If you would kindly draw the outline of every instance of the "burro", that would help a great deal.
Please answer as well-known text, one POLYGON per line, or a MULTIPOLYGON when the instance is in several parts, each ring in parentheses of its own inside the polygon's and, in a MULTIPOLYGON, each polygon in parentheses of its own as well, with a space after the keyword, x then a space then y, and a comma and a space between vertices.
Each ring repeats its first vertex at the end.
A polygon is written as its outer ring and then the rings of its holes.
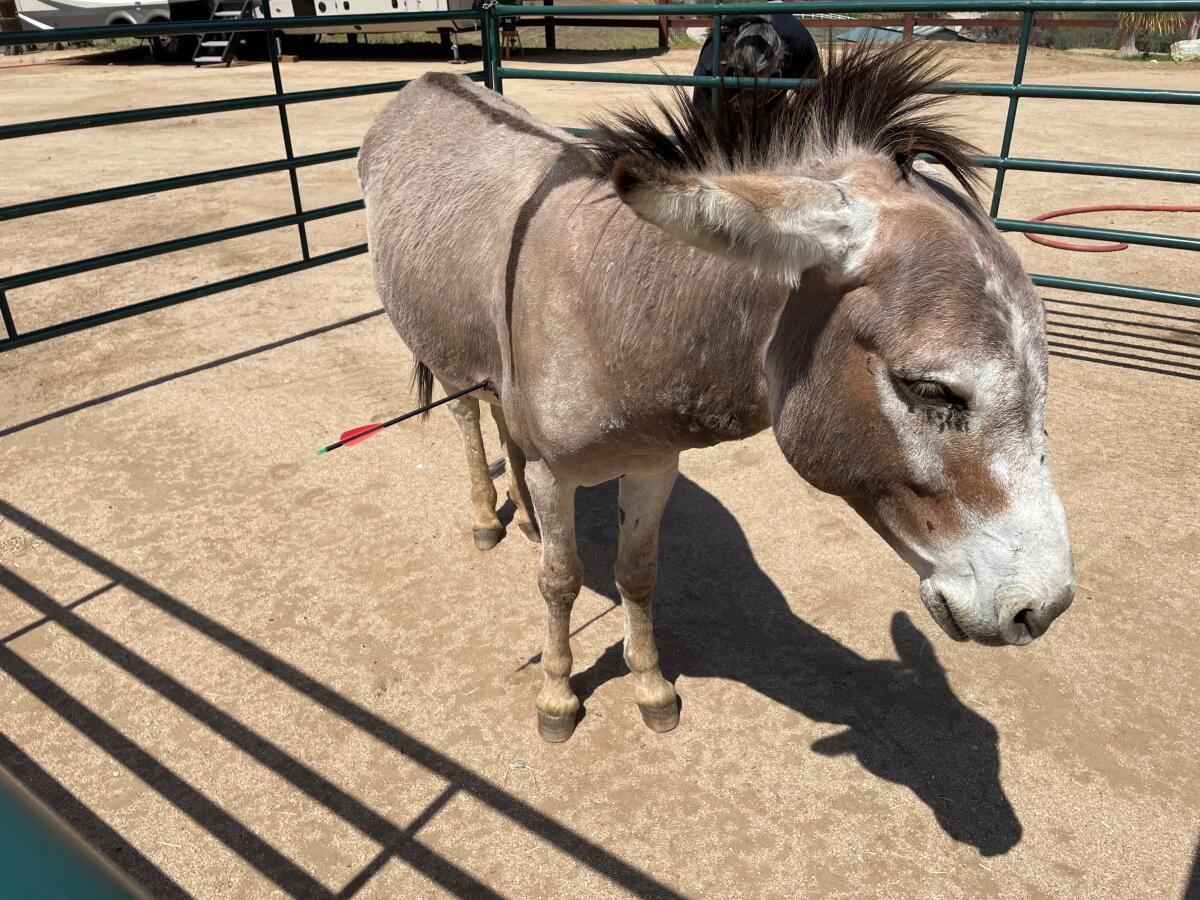
POLYGON ((451 404, 468 449, 476 546, 488 550, 503 536, 480 433, 480 400, 490 405, 506 452, 517 526, 542 546, 538 585, 548 607, 543 686, 536 701, 540 734, 553 742, 570 737, 580 705, 570 686, 569 618, 583 576, 575 538, 575 488, 620 477, 617 581, 625 616, 624 658, 635 677, 637 702, 649 728, 668 732, 678 721, 677 693, 661 674, 651 615, 660 518, 677 475, 679 453, 772 429, 782 453, 805 481, 846 501, 917 572, 923 604, 950 638, 990 645, 1025 644, 1041 636, 1074 599, 1073 562, 1064 510, 1051 478, 1043 423, 1048 371, 1043 306, 1020 262, 976 203, 969 145, 948 130, 930 87, 944 76, 935 44, 893 48, 862 47, 836 52, 820 82, 771 101, 766 87, 694 106, 682 93, 652 112, 609 115, 586 141, 544 124, 507 99, 456 76, 429 74, 401 90, 372 125, 359 156, 374 276, 384 307, 416 360, 421 393, 428 398, 434 376, 449 390, 487 380, 490 387, 451 404))

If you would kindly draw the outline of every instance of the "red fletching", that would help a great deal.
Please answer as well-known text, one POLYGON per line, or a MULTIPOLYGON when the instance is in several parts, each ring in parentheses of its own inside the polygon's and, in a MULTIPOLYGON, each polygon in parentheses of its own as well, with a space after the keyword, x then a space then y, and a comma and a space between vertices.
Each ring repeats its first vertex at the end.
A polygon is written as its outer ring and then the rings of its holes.
POLYGON ((356 427, 342 433, 339 438, 343 446, 350 446, 364 441, 382 430, 381 423, 373 423, 368 425, 356 427))

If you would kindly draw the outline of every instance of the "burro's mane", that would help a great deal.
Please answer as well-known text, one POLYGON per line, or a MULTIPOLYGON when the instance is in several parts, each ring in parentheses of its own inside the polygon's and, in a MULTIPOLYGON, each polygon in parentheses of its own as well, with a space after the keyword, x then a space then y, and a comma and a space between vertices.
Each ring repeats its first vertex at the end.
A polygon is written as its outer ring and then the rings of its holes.
POLYGON ((732 96, 719 87, 717 103, 693 103, 681 87, 670 101, 656 100, 653 111, 630 110, 591 120, 589 126, 597 133, 590 144, 601 173, 610 175, 617 160, 630 155, 677 173, 729 173, 767 171, 853 152, 879 153, 892 159, 907 178, 914 160, 924 153, 939 161, 973 198, 980 176, 970 156, 979 150, 949 130, 943 95, 930 95, 928 90, 955 70, 943 60, 937 44, 881 45, 862 43, 830 49, 827 71, 816 84, 788 91, 780 103, 767 102, 778 91, 758 85, 732 96))

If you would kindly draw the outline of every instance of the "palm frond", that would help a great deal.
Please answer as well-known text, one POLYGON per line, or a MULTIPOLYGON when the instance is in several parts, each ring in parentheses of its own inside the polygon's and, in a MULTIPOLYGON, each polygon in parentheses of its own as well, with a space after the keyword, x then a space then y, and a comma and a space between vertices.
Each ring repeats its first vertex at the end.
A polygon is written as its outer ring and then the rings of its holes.
POLYGON ((1185 22, 1184 16, 1178 13, 1170 12, 1146 12, 1123 12, 1119 14, 1120 27, 1125 30, 1154 35, 1164 35, 1184 26, 1185 22))

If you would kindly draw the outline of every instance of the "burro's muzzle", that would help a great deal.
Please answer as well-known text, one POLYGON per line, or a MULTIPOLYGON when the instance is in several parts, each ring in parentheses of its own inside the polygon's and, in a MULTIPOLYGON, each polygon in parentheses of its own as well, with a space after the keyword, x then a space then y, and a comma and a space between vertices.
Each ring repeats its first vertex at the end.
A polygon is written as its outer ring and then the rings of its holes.
POLYGON ((1060 500, 1048 476, 1011 493, 1005 512, 976 522, 949 546, 917 554, 921 598, 936 622, 956 641, 972 640, 985 645, 1026 645, 1044 634, 1052 622, 1070 606, 1075 594, 1073 563, 1065 514, 1060 500))

